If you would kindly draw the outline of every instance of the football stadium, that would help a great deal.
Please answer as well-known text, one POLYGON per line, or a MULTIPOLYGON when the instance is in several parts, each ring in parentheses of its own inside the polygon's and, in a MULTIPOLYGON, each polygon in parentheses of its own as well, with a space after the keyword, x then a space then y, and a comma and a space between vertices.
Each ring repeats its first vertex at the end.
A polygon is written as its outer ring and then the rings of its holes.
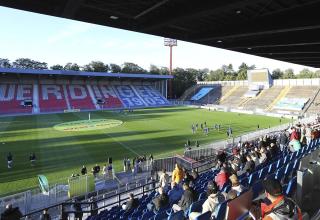
POLYGON ((0 6, 52 16, 164 37, 166 46, 170 46, 170 68, 163 72, 159 69, 147 72, 140 68, 107 68, 104 63, 97 72, 98 62, 90 62, 91 66, 66 68, 62 66, 48 69, 47 64, 22 59, 11 62, 6 59, 0 59, 0 209, 1 219, 62 219, 110 220, 115 219, 142 220, 211 220, 264 219, 272 220, 289 219, 320 220, 320 75, 318 70, 311 75, 303 74, 276 77, 276 71, 270 72, 268 68, 258 68, 241 65, 236 77, 226 68, 223 81, 211 72, 198 72, 192 83, 185 83, 190 70, 172 70, 172 48, 180 40, 278 60, 319 69, 319 20, 317 15, 320 4, 318 0, 285 1, 281 0, 209 1, 150 0, 106 1, 96 0, 78 1, 70 0, 48 1, 12 1, 0 0, 0 6))

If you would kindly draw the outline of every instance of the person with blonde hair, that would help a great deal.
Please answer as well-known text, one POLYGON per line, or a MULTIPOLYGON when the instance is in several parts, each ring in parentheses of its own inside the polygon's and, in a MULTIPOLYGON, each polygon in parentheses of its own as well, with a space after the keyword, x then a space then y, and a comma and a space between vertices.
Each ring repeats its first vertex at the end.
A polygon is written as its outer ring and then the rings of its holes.
POLYGON ((181 166, 177 164, 176 163, 175 168, 172 174, 172 182, 174 182, 178 184, 182 181, 185 175, 181 167, 179 167, 181 166))

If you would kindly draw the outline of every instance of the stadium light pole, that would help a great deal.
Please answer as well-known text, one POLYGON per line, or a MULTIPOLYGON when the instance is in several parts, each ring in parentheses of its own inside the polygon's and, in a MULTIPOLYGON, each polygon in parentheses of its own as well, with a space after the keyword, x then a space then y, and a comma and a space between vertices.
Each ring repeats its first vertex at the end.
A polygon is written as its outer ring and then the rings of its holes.
MULTIPOLYGON (((169 70, 169 74, 172 75, 172 48, 173 46, 177 46, 177 40, 175 39, 168 38, 164 38, 164 46, 169 46, 170 50, 170 61, 169 70)), ((172 79, 170 79, 169 82, 169 96, 171 100, 173 98, 172 89, 172 79)))

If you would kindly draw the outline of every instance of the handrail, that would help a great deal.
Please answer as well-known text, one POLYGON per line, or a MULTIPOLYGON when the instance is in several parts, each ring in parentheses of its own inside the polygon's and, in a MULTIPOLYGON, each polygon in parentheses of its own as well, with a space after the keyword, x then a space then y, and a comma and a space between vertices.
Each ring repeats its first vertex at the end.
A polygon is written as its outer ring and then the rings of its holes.
MULTIPOLYGON (((114 195, 99 199, 96 200, 91 202, 61 202, 57 204, 52 205, 45 208, 39 209, 23 215, 23 217, 25 217, 39 213, 46 209, 50 209, 66 205, 70 205, 78 203, 79 204, 84 205, 89 204, 92 208, 92 204, 118 197, 118 201, 116 202, 111 203, 101 207, 99 207, 96 209, 91 209, 87 211, 81 211, 81 213, 89 213, 93 210, 98 210, 109 207, 116 204, 121 205, 121 201, 125 201, 129 198, 121 199, 121 195, 126 194, 129 192, 134 191, 140 189, 144 190, 140 193, 135 194, 135 196, 143 195, 158 188, 160 186, 155 186, 157 185, 158 181, 152 181, 150 182, 145 184, 141 186, 135 187, 124 192, 120 192, 114 195), (145 190, 145 187, 154 184, 156 185, 151 189, 145 190)), ((205 166, 208 166, 208 163, 206 163, 192 169, 200 170, 198 169, 205 166)), ((211 169, 211 168, 215 166, 213 164, 212 166, 201 171, 200 173, 203 173, 211 169)), ((64 213, 77 213, 77 211, 64 211, 64 213)), ((87 194, 94 193, 92 192, 91 192, 87 194)))

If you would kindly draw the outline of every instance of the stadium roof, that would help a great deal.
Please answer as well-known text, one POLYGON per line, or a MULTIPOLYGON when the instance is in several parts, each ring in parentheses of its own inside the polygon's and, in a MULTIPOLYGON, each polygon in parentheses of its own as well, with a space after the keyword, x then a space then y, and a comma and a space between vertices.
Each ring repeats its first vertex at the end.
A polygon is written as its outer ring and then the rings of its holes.
POLYGON ((73 76, 94 77, 99 77, 120 78, 140 79, 161 80, 171 79, 174 77, 170 75, 163 75, 143 74, 121 73, 96 72, 71 71, 63 70, 46 70, 28 69, 6 68, 0 68, 0 73, 13 74, 34 75, 45 75, 49 76, 52 75, 69 76, 73 76))
POLYGON ((171 0, 52 0, 0 0, 0 5, 39 13, 71 19, 108 26, 177 39, 246 53, 314 67, 320 67, 320 21, 319 16, 320 0, 203 0, 199 1, 171 0))

